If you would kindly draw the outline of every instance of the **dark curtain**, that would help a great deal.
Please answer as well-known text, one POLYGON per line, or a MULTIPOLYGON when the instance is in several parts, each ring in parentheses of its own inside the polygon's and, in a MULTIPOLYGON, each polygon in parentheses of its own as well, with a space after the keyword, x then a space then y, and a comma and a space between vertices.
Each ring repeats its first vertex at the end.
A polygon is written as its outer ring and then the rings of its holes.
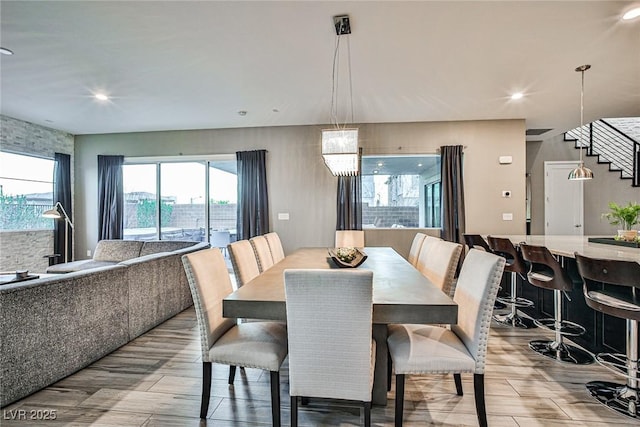
POLYGON ((465 215, 464 194, 462 160, 463 148, 460 144, 455 146, 441 146, 441 165, 442 195, 441 199, 442 207, 442 226, 441 237, 445 240, 464 244, 463 233, 465 233, 465 215))
POLYGON ((337 186, 337 217, 336 230, 362 230, 362 197, 361 175, 359 174, 355 176, 339 176, 337 186))
POLYGON ((110 239, 123 239, 124 214, 123 174, 122 167, 124 160, 124 156, 106 156, 98 155, 98 190, 99 240, 110 239))
POLYGON ((361 160, 362 150, 360 147, 358 159, 359 164, 358 168, 359 172, 356 176, 338 176, 337 189, 337 217, 336 230, 362 230, 362 191, 361 168, 361 160))
POLYGON ((237 182, 238 194, 237 217, 237 239, 241 240, 264 234, 269 232, 268 196, 266 174, 266 150, 253 150, 255 151, 236 152, 237 166, 237 182))
MULTIPOLYGON (((70 173, 71 165, 71 158, 69 154, 54 153, 54 175, 53 204, 60 203, 72 222, 73 217, 72 212, 71 191, 71 177, 70 173)), ((65 262, 65 247, 67 250, 66 259, 73 260, 73 230, 70 226, 67 231, 68 226, 63 214, 63 219, 54 221, 54 254, 61 254, 52 262, 59 263, 65 262), (65 233, 68 233, 69 243, 65 242, 65 233)))

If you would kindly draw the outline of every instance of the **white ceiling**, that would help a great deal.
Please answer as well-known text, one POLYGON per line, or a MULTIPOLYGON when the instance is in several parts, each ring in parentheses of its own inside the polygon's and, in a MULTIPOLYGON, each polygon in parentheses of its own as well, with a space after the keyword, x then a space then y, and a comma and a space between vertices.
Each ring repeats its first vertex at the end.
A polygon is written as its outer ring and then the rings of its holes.
MULTIPOLYGON (((351 55, 355 123, 470 120, 524 118, 528 128, 552 128, 545 138, 579 125, 580 77, 574 67, 587 63, 593 66, 585 75, 585 122, 604 117, 640 116, 640 20, 621 22, 621 14, 640 2, 589 1, 545 2, 541 1, 463 2, 401 1, 355 2, 300 1, 280 2, 161 1, 99 2, 1 1, 1 46, 15 51, 13 56, 0 55, 1 79, 1 114, 77 134, 187 129, 324 124, 330 122, 332 60, 336 40, 332 16, 349 13, 353 34, 348 36, 351 55), (91 98, 99 90, 113 97, 106 103, 91 98), (514 90, 526 93, 520 102, 508 99, 514 90)), ((340 123, 345 122, 345 103, 349 98, 345 76, 339 79, 340 123)))

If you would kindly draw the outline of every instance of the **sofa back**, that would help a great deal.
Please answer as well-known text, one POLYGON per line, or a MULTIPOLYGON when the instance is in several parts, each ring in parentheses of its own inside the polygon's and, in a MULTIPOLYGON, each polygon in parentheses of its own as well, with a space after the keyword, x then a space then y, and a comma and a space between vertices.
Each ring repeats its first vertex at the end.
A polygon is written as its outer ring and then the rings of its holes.
POLYGON ((120 262, 140 256, 140 252, 144 242, 131 240, 101 240, 97 243, 93 258, 94 261, 111 262, 120 262))
POLYGON ((157 240, 153 241, 144 241, 140 251, 139 256, 144 256, 157 253, 164 252, 173 252, 173 251, 189 247, 194 245, 199 242, 191 241, 163 240, 157 240))

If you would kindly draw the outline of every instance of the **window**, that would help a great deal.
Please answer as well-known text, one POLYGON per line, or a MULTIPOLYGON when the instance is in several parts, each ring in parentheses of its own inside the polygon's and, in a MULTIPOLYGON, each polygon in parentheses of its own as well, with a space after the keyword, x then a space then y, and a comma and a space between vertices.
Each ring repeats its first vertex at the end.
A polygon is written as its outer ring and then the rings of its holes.
POLYGON ((55 220, 41 217, 44 211, 52 208, 53 202, 53 180, 54 160, 4 152, 0 152, 0 230, 20 230, 53 229, 55 220))
POLYGON ((209 241, 211 233, 215 231, 226 231, 232 237, 236 235, 237 188, 235 156, 216 156, 216 159, 207 160, 175 161, 171 158, 150 161, 126 159, 123 169, 125 212, 124 234, 126 239, 143 240, 159 239, 176 240, 209 241))
POLYGON ((419 156, 362 156, 362 179, 363 227, 440 227, 440 155, 421 155, 419 156))

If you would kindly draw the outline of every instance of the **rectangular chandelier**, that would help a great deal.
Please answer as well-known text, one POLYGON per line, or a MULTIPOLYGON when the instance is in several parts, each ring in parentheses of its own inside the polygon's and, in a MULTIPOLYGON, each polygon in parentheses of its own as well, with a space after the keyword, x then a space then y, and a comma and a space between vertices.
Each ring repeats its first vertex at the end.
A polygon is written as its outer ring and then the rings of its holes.
POLYGON ((326 165, 334 176, 353 176, 358 174, 359 170, 358 129, 332 129, 322 130, 322 154, 326 165))

